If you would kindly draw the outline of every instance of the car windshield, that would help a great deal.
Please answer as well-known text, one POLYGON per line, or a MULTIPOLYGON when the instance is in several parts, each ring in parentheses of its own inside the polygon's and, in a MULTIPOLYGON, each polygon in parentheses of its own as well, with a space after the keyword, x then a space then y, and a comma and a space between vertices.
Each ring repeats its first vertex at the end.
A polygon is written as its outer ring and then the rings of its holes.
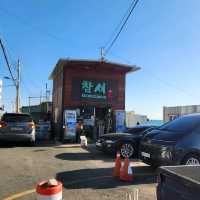
POLYGON ((200 124, 200 117, 198 116, 185 116, 178 118, 165 124, 158 128, 160 130, 164 130, 178 132, 176 131, 186 132, 191 131, 198 127, 200 124))
POLYGON ((7 114, 2 117, 2 121, 7 122, 32 122, 32 118, 28 115, 11 114, 7 114))

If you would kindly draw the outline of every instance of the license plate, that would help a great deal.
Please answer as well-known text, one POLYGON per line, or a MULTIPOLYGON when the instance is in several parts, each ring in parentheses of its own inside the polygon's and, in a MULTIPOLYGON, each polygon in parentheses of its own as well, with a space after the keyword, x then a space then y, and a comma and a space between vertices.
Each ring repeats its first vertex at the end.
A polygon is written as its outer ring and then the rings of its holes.
POLYGON ((150 154, 145 152, 141 152, 141 154, 143 157, 150 158, 150 154))
POLYGON ((103 145, 101 143, 97 142, 96 141, 96 146, 102 147, 101 146, 103 145))
POLYGON ((22 131, 23 129, 24 128, 16 127, 12 127, 11 130, 14 131, 22 131))

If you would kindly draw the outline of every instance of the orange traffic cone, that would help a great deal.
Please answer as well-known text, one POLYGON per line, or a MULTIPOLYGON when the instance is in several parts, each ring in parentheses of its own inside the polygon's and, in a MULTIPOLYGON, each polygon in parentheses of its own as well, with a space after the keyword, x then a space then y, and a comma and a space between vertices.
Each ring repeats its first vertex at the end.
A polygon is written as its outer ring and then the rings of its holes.
POLYGON ((129 182, 133 180, 133 176, 132 169, 130 165, 130 163, 128 157, 126 157, 124 163, 125 164, 121 167, 120 172, 120 180, 126 181, 130 181, 129 182))
POLYGON ((120 154, 121 153, 117 152, 115 162, 115 166, 113 172, 113 177, 119 177, 120 175, 121 161, 120 154))

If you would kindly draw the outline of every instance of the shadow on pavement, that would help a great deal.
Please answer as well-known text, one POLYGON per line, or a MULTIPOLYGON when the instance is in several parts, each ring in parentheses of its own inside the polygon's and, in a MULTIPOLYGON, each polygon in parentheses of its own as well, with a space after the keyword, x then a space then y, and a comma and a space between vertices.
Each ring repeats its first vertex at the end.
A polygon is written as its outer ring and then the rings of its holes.
POLYGON ((114 160, 115 159, 111 159, 111 157, 107 155, 101 154, 102 153, 95 154, 88 152, 84 152, 82 153, 65 153, 57 154, 55 157, 62 160, 81 161, 79 160, 102 160, 108 162, 113 162, 114 160))
POLYGON ((70 145, 66 146, 62 145, 64 146, 56 146, 53 148, 59 149, 72 148, 81 148, 80 145, 70 145))
MULTIPOLYGON (((57 154, 55 157, 62 160, 80 161, 81 160, 102 160, 106 162, 113 162, 115 158, 114 159, 114 155, 109 154, 105 153, 102 152, 97 150, 94 145, 88 145, 88 147, 83 149, 86 151, 81 152, 77 152, 71 153, 73 152, 57 154)), ((79 148, 81 148, 80 146, 79 148)))
POLYGON ((37 140, 35 146, 38 147, 55 147, 61 144, 61 143, 56 141, 50 140, 37 140))
POLYGON ((5 142, 1 141, 0 144, 0 148, 8 148, 23 147, 30 147, 30 143, 24 142, 11 142, 3 141, 5 142))
POLYGON ((8 148, 23 147, 54 147, 58 145, 60 145, 60 143, 53 141, 36 141, 36 143, 34 145, 29 142, 13 141, 0 141, 0 148, 8 148))
POLYGON ((119 186, 137 185, 140 184, 149 184, 156 183, 156 171, 151 168, 147 166, 144 166, 140 167, 135 167, 133 168, 134 178, 133 182, 124 182, 112 177, 111 175, 112 173, 112 169, 110 168, 85 169, 76 170, 72 171, 61 172, 56 175, 56 178, 61 181, 66 189, 84 189, 88 188, 97 189, 102 189, 115 188, 119 186))

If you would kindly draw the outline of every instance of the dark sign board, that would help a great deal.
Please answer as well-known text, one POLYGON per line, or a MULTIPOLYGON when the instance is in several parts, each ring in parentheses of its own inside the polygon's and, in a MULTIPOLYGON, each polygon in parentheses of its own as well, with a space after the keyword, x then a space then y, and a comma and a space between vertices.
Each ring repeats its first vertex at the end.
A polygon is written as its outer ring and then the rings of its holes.
POLYGON ((79 100, 77 101, 84 100, 90 101, 103 102, 108 103, 117 102, 118 96, 118 81, 112 80, 99 80, 87 79, 77 78, 73 78, 72 81, 72 99, 75 100, 79 100))

